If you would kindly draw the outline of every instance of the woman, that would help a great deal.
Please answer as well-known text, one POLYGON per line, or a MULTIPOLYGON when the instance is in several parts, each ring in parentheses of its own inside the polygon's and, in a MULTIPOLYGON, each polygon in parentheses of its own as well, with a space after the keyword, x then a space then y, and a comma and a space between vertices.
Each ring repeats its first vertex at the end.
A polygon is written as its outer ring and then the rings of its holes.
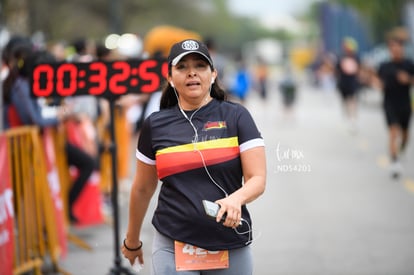
POLYGON ((265 188, 266 170, 264 142, 253 120, 247 110, 240 105, 225 101, 225 94, 215 81, 217 74, 206 46, 199 41, 185 40, 172 46, 168 59, 168 83, 162 94, 159 112, 154 113, 144 122, 137 148, 137 172, 131 189, 128 227, 122 248, 123 255, 133 264, 136 258, 143 265, 143 247, 140 237, 142 222, 149 203, 157 185, 158 178, 163 182, 152 222, 156 230, 153 245, 152 261, 153 265, 153 274, 176 274, 177 270, 192 270, 180 274, 252 274, 252 263, 249 245, 252 241, 251 222, 246 204, 254 200, 262 194, 265 188), (203 207, 202 200, 209 200, 221 206, 215 219, 209 219, 203 207), (220 253, 227 262, 215 261, 211 258, 220 253), (187 266, 189 262, 196 262, 197 266, 187 266), (185 257, 197 257, 196 261, 185 257))

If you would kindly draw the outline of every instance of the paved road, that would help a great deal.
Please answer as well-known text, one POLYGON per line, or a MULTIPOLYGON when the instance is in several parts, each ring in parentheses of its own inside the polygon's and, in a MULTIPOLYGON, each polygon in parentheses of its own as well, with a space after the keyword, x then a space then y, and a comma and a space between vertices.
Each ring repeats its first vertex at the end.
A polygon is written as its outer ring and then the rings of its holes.
MULTIPOLYGON (((378 97, 371 93, 360 107, 357 133, 351 133, 345 123, 337 96, 324 94, 305 85, 300 92, 294 114, 286 115, 283 111, 278 94, 274 91, 266 103, 253 95, 246 104, 253 115, 266 141, 268 165, 268 180, 266 192, 261 198, 250 205, 254 221, 254 241, 252 245, 254 255, 255 275, 351 275, 414 274, 414 168, 414 145, 410 144, 404 164, 405 170, 401 179, 392 180, 388 172, 387 139, 382 112, 378 107, 378 97)), ((73 231, 93 247, 93 251, 86 251, 70 244, 69 256, 61 262, 64 269, 76 275, 107 274, 114 265, 113 234, 110 226, 104 225, 99 227, 73 231)), ((152 228, 148 215, 143 231, 147 267, 139 274, 149 274, 152 228)), ((123 191, 120 197, 121 211, 121 237, 125 234, 128 191, 123 191)), ((123 267, 128 264, 123 260, 123 267)))

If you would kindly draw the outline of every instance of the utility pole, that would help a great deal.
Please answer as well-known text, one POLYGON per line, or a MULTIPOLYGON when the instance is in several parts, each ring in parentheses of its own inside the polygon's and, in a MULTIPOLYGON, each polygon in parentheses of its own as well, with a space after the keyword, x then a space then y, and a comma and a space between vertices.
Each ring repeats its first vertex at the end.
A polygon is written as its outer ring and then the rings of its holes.
POLYGON ((109 31, 112 33, 120 34, 122 31, 121 12, 121 6, 123 1, 121 0, 108 0, 109 2, 109 21, 110 19, 109 26, 109 31))
MULTIPOLYGON (((122 266, 122 262, 120 252, 120 247, 119 216, 118 191, 117 158, 117 151, 115 131, 115 102, 116 98, 109 98, 110 110, 110 123, 111 143, 112 169, 112 189, 111 193, 113 210, 114 227, 113 225, 114 235, 114 266, 111 268, 110 273, 112 275, 132 275, 132 272, 126 267, 122 266)), ((109 0, 109 29, 111 33, 121 34, 122 30, 121 21, 121 8, 122 0, 109 0)))

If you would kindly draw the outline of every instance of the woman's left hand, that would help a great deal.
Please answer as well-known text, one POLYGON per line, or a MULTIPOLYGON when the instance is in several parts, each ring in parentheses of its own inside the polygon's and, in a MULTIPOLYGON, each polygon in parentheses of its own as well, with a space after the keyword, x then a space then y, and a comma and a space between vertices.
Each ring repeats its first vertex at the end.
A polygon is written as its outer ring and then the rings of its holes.
POLYGON ((238 200, 236 196, 232 195, 231 195, 227 197, 216 201, 214 202, 220 204, 220 209, 216 218, 216 222, 220 222, 224 214, 225 216, 226 214, 226 218, 223 224, 224 226, 234 228, 238 227, 241 221, 241 203, 239 199, 238 200))
POLYGON ((227 197, 216 201, 221 207, 217 215, 216 221, 219 223, 225 213, 227 215, 223 225, 228 227, 235 228, 239 226, 241 222, 241 206, 247 204, 254 200, 264 192, 266 179, 266 160, 264 147, 260 146, 244 151, 241 155, 244 182, 243 186, 227 197))

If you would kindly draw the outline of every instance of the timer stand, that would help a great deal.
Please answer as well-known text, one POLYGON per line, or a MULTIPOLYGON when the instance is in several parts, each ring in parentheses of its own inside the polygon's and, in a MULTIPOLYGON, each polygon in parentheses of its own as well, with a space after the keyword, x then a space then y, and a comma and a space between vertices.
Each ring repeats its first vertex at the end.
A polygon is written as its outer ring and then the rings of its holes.
MULTIPOLYGON (((110 150, 112 161, 112 189, 111 200, 113 208, 114 252, 114 265, 111 269, 110 274, 118 275, 121 274, 132 274, 128 267, 123 267, 120 255, 118 199, 117 160, 117 152, 115 134, 115 123, 114 119, 115 109, 115 101, 119 96, 131 93, 151 93, 160 89, 160 86, 168 72, 168 64, 166 60, 162 59, 130 59, 128 60, 119 60, 111 62, 104 62, 100 61, 71 63, 70 62, 54 63, 44 63, 34 64, 30 79, 32 94, 33 97, 56 97, 60 98, 65 97, 83 95, 87 95, 105 98, 108 100, 110 108, 110 131, 111 143, 110 150)), ((0 127, 2 121, 0 118, 0 127)))
POLYGON ((110 148, 112 163, 112 192, 111 196, 113 211, 113 221, 114 243, 114 266, 111 268, 110 273, 112 275, 122 275, 120 274, 132 275, 133 273, 126 267, 122 267, 122 261, 120 256, 119 233, 119 217, 118 192, 117 153, 115 131, 115 102, 117 98, 108 98, 110 109, 110 130, 111 144, 110 148))

